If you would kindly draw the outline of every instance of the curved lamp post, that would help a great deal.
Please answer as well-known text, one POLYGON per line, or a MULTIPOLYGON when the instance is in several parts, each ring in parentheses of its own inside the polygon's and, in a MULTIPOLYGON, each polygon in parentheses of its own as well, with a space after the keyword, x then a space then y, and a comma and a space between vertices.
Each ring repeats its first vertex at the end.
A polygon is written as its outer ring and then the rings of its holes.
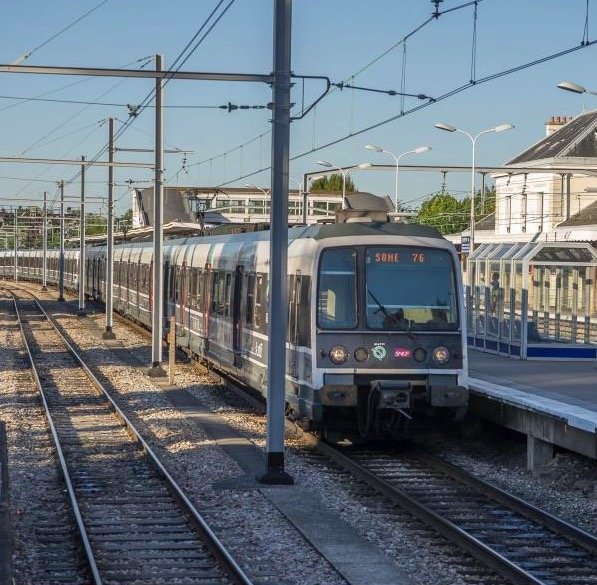
POLYGON ((471 184, 470 226, 470 254, 474 251, 475 212, 475 148, 477 139, 484 134, 493 133, 498 133, 515 128, 512 124, 502 124, 492 128, 481 131, 474 136, 466 131, 445 123, 436 123, 435 128, 449 132, 457 132, 465 135, 471 140, 472 146, 471 184))
POLYGON ((398 155, 382 147, 372 144, 365 145, 365 149, 380 153, 384 153, 393 157, 396 165, 395 180, 395 195, 394 200, 396 213, 398 211, 399 189, 399 162, 402 157, 409 154, 420 154, 432 150, 430 146, 420 146, 414 149, 402 153, 398 155))

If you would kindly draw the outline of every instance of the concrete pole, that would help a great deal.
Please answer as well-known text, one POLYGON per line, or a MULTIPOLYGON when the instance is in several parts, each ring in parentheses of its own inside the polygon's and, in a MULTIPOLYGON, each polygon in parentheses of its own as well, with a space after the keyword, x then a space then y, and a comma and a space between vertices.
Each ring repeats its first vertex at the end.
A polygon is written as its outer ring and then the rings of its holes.
MULTIPOLYGON (((159 77, 156 79, 155 100, 155 155, 154 198, 154 242, 153 265, 153 295, 152 318, 152 363, 147 374, 152 377, 166 377, 166 372, 162 366, 163 301, 163 226, 162 222, 163 216, 163 79, 159 77)), ((163 71, 163 55, 156 55, 156 71, 163 71)))
POLYGON ((86 273, 86 258, 85 237, 86 231, 85 208, 85 157, 82 155, 81 176, 80 209, 80 227, 79 231, 80 241, 79 272, 79 307, 77 313, 78 316, 86 316, 85 305, 86 273))
MULTIPOLYGON (((105 315, 105 330, 102 335, 103 339, 109 340, 115 339, 115 335, 112 330, 113 324, 113 281, 114 243, 113 191, 114 183, 114 170, 111 164, 108 168, 108 207, 107 230, 106 268, 105 315)), ((114 118, 108 118, 109 135, 108 158, 109 163, 113 163, 114 157, 114 118)))
POLYGON ((62 180, 59 185, 60 191, 60 228, 59 261, 59 291, 58 302, 64 302, 64 280, 65 254, 64 247, 65 229, 64 206, 64 181, 62 180))
POLYGON ((14 212, 13 240, 14 250, 14 281, 17 282, 18 280, 18 230, 17 221, 18 217, 17 213, 17 209, 15 209, 14 212))
POLYGON ((42 239, 42 291, 47 291, 47 193, 48 192, 44 191, 43 196, 43 216, 42 239))
POLYGON ((270 286, 268 338, 267 443, 266 473, 258 479, 262 484, 293 484, 293 479, 284 469, 285 388, 286 372, 287 296, 288 210, 289 151, 291 67, 291 28, 292 0, 275 0, 274 17, 274 61, 272 149, 270 240, 270 286))

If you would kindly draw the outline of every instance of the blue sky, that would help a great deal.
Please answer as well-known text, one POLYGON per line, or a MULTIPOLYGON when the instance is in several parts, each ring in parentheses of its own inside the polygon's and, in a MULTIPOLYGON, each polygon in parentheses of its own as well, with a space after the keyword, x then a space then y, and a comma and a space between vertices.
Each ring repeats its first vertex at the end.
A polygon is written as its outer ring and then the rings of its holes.
MULTIPOLYGON (((567 56, 476 87, 368 133, 298 159, 291 164, 291 176, 301 179, 304 172, 316 170, 318 158, 344 165, 363 162, 391 163, 390 157, 370 153, 362 147, 369 141, 399 153, 424 144, 433 147, 431 152, 403 159, 403 163, 470 164, 470 144, 465 137, 434 130, 433 123, 444 121, 474 132, 505 122, 515 123, 515 131, 485 136, 478 142, 478 164, 499 165, 544 136, 544 122, 552 115, 571 115, 597 107, 597 97, 574 95, 554 88, 556 83, 567 78, 592 88, 597 87, 594 46, 567 56)), ((170 64, 216 4, 216 0, 111 0, 94 13, 38 51, 26 63, 33 65, 119 67, 160 51, 170 64)), ((295 0, 293 10, 293 71, 298 74, 328 76, 334 81, 345 80, 427 18, 434 7, 428 0, 295 0)), ((477 78, 581 44, 587 0, 484 0, 478 4, 477 78)), ((168 156, 166 174, 172 184, 215 184, 226 182, 268 163, 270 146, 269 135, 210 163, 195 165, 269 131, 269 110, 228 113, 218 110, 168 110, 165 117, 167 143, 195 151, 188 159, 189 175, 181 170, 181 156, 168 156)), ((3 110, 16 102, 0 98, 0 154, 13 157, 26 150, 26 156, 69 158, 94 155, 105 142, 108 129, 99 123, 109 115, 126 120, 126 107, 91 106, 30 102, 3 110), (27 149, 48 134, 47 138, 34 149, 27 149)), ((470 80, 473 11, 468 8, 440 17, 407 42, 406 91, 437 96, 470 80)), ((272 0, 238 0, 184 67, 188 70, 270 72, 272 59, 272 0)), ((400 98, 345 90, 331 93, 311 115, 291 125, 291 154, 301 153, 400 112, 400 98)), ((96 4, 100 0, 5 0, 0 28, 0 62, 9 63, 41 43, 96 4)), ((266 104, 272 96, 265 85, 172 81, 166 88, 167 105, 266 104)), ((0 197, 38 198, 44 188, 54 194, 54 181, 74 175, 74 169, 3 163, 0 177, 20 177, 24 180, 0 178, 0 197)), ((151 80, 91 79, 48 96, 57 99, 98 101, 137 104, 151 88, 151 80)), ((76 78, 4 74, 0 88, 1 96, 34 96, 81 80, 76 78)), ((356 85, 400 90, 403 48, 399 47, 353 80, 356 85)), ((401 174, 401 199, 416 202, 440 187, 441 173, 401 174)), ((148 109, 122 138, 119 147, 152 147, 153 113, 148 109)), ((393 193, 393 173, 360 172, 353 177, 360 188, 380 194, 393 193)), ((88 172, 89 194, 105 195, 106 169, 96 169, 88 172)), ((150 179, 149 171, 117 170, 117 181, 150 179)), ((448 188, 458 192, 467 189, 468 176, 448 175, 448 188)), ((597 5, 590 5, 589 38, 597 38, 597 5)), ((238 181, 269 186, 269 172, 238 181)), ((125 186, 118 188, 120 212, 130 205, 125 186)), ((151 155, 117 154, 121 160, 148 160, 151 155)), ((318 94, 316 84, 306 86, 306 101, 318 94)), ((462 4, 457 0, 445 0, 439 8, 446 9, 462 4)), ((294 90, 293 101, 302 102, 301 83, 294 90)), ((67 190, 74 197, 80 188, 74 183, 67 190)), ((419 101, 407 98, 406 109, 419 101)))

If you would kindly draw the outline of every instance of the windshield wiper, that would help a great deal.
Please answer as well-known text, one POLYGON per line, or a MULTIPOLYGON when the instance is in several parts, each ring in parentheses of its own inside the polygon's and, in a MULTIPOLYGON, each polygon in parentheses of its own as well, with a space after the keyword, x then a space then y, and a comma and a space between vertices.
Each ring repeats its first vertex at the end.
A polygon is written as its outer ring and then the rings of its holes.
POLYGON ((378 311, 381 310, 385 316, 389 318, 390 316, 386 308, 367 287, 367 291, 374 301, 379 307, 378 311))
MULTIPOLYGON (((403 317, 403 319, 407 324, 400 326, 400 323, 396 316, 396 313, 390 314, 387 309, 367 287, 367 291, 370 296, 379 307, 378 311, 381 310, 389 323, 393 323, 396 327, 393 328, 406 332, 411 339, 415 339, 413 333, 411 329, 411 325, 410 320, 403 317)), ((386 330, 391 330, 389 327, 385 327, 386 330)))

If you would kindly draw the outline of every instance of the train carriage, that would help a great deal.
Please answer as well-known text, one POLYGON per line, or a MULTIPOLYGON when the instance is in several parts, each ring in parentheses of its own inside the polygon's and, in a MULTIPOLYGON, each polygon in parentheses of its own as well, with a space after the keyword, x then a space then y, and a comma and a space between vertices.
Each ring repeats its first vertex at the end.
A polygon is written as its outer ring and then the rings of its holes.
MULTIPOLYGON (((452 245, 431 228, 395 223, 348 223, 296 227, 289 230, 288 269, 288 315, 286 392, 288 413, 306 427, 325 431, 329 436, 403 435, 414 425, 442 413, 454 419, 464 415, 468 398, 466 383, 467 360, 462 287, 457 256, 452 245)), ((269 232, 257 231, 243 234, 215 235, 172 242, 164 247, 164 318, 176 317, 177 344, 186 351, 232 375, 266 395, 267 387, 269 264, 269 232)), ((131 244, 114 248, 114 308, 150 327, 153 302, 153 245, 131 244)), ((105 289, 105 247, 90 249, 87 256, 87 294, 100 299, 105 289)), ((68 250, 65 255, 65 286, 75 289, 78 281, 78 251, 68 250)), ((12 278, 14 254, 0 253, 0 274, 12 278)), ((58 251, 49 251, 49 281, 57 282, 58 251)), ((28 278, 40 279, 41 271, 29 268, 28 278)), ((38 252, 19 252, 35 263, 38 252)))

